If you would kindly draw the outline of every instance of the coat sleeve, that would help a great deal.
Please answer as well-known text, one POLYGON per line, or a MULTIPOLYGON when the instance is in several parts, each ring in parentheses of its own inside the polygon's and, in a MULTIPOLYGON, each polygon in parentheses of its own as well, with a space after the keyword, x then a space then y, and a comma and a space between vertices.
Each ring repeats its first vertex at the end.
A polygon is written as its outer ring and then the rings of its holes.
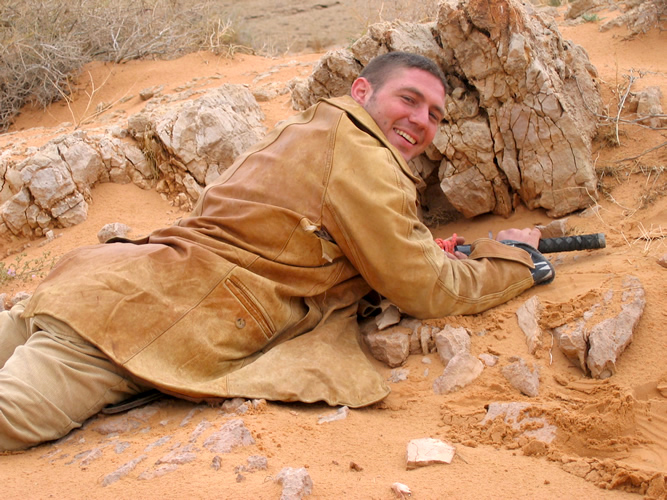
POLYGON ((416 187, 390 150, 371 135, 358 129, 348 120, 339 125, 324 202, 323 223, 343 252, 370 286, 405 312, 419 318, 430 318, 448 315, 477 313, 507 301, 533 285, 530 269, 534 266, 527 252, 487 239, 475 242, 469 259, 459 261, 447 258, 435 242, 428 228, 417 218, 416 187))

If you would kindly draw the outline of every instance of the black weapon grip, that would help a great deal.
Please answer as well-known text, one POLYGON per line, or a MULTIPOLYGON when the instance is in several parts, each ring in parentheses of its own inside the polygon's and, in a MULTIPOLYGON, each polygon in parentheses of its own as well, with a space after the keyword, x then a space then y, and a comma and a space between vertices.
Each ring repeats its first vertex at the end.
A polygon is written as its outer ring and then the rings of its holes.
MULTIPOLYGON (((605 233, 595 233, 593 234, 548 238, 541 239, 538 246, 538 251, 542 253, 549 253, 606 248, 605 233)), ((455 250, 470 256, 471 249, 471 245, 456 245, 455 250)))
POLYGON ((570 236, 541 239, 538 246, 538 250, 542 253, 552 253, 570 251, 584 250, 605 248, 606 242, 604 233, 591 234, 570 236))

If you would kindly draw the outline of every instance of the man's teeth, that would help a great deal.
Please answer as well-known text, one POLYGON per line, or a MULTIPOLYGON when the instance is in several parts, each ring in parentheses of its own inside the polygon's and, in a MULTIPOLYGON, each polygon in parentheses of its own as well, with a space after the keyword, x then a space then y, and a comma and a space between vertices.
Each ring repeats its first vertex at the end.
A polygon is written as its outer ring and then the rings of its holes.
POLYGON ((413 138, 404 132, 400 130, 396 129, 394 129, 395 133, 396 133, 405 139, 409 142, 414 145, 416 142, 413 138))

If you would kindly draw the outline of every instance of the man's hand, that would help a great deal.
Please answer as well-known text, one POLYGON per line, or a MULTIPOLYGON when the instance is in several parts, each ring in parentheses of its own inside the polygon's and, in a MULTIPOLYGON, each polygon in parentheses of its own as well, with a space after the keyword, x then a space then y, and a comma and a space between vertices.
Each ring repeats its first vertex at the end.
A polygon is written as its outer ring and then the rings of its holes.
POLYGON ((519 229, 513 228, 511 229, 503 230, 498 233, 496 237, 496 241, 508 240, 512 240, 528 244, 537 249, 538 247, 541 236, 540 230, 536 228, 529 228, 519 229))

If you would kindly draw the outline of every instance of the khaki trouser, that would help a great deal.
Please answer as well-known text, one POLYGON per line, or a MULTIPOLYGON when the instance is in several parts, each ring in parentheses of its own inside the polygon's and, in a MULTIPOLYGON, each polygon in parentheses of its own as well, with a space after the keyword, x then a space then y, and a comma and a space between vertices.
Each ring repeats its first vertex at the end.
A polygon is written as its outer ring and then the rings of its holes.
POLYGON ((83 339, 63 322, 41 315, 26 321, 20 317, 25 304, 16 304, 10 311, 0 312, 0 450, 17 450, 62 437, 107 405, 117 403, 148 388, 133 381, 127 372, 113 363, 98 349, 83 339))

